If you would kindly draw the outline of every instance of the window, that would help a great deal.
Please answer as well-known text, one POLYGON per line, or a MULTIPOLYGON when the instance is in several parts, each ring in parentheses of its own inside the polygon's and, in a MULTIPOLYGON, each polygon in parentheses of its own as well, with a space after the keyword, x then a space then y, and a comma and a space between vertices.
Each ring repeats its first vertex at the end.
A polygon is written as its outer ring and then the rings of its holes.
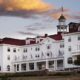
POLYGON ((29 63, 29 66, 30 70, 34 70, 34 63, 29 63))
POLYGON ((8 48, 7 51, 10 52, 10 48, 8 48))
POLYGON ((49 52, 48 54, 47 52, 47 56, 50 56, 49 52))
POLYGON ((37 48, 34 49, 37 51, 37 48))
POLYGON ((17 64, 17 71, 19 71, 19 64, 17 64))
POLYGON ((80 36, 78 36, 78 40, 80 40, 80 36))
POLYGON ((16 49, 13 49, 13 52, 16 52, 16 49))
POLYGON ((64 44, 61 43, 60 46, 60 48, 64 48, 64 44))
POLYGON ((64 52, 59 50, 58 58, 59 57, 63 57, 64 53, 64 52))
POLYGON ((37 51, 39 51, 41 49, 38 47, 34 49, 37 51))
POLYGON ((23 60, 28 59, 26 58, 28 57, 23 55, 23 58, 22 56, 23 60))
POLYGON ((1 70, 1 65, 0 67, 0 72, 1 70))
POLYGON ((17 56, 15 56, 14 58, 15 62, 17 60, 17 56))
POLYGON ((71 42, 71 37, 69 37, 68 42, 71 42))
POLYGON ((40 49, 41 48, 37 48, 38 52, 40 49))
POLYGON ((72 64, 73 62, 72 57, 69 57, 68 60, 68 64, 72 64))
POLYGON ((10 65, 7 65, 7 71, 10 71, 10 65))
POLYGON ((71 51, 71 46, 69 46, 68 51, 71 51))
POLYGON ((27 52, 27 49, 24 49, 23 53, 24 51, 24 53, 27 52))
POLYGON ((32 54, 31 56, 31 60, 33 58, 32 54))
POLYGON ((48 44, 47 49, 50 49, 50 46, 48 44))
POLYGON ((10 60, 10 55, 8 55, 7 59, 10 60))
POLYGON ((22 63, 24 64, 21 64, 21 70, 25 71, 26 69, 26 63, 22 63))
POLYGON ((35 55, 36 59, 37 58, 41 57, 39 55, 35 55))

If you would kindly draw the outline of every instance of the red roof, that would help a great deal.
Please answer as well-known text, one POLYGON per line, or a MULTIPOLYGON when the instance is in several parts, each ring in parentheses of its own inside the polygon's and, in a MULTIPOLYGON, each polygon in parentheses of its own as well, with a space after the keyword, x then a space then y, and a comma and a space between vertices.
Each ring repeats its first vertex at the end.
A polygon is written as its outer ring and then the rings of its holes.
POLYGON ((30 41, 30 44, 36 44, 36 41, 30 41))
POLYGON ((53 35, 49 35, 48 37, 52 38, 56 40, 62 40, 62 36, 61 33, 60 33, 53 35))
POLYGON ((25 40, 22 40, 10 38, 2 38, 4 39, 0 40, 0 44, 5 44, 18 45, 25 45, 26 44, 25 40))
MULTIPOLYGON (((7 44, 16 45, 23 46, 21 45, 26 45, 26 40, 15 39, 11 38, 2 38, 4 39, 0 39, 0 44, 7 44)), ((52 38, 56 40, 62 40, 62 36, 61 33, 57 33, 59 34, 53 35, 46 36, 52 38)), ((30 40, 30 44, 27 45, 34 44, 36 44, 36 39, 35 38, 31 40, 31 37, 30 40)), ((41 42, 43 39, 40 39, 41 42)), ((47 37, 45 37, 45 38, 46 38, 47 37)))

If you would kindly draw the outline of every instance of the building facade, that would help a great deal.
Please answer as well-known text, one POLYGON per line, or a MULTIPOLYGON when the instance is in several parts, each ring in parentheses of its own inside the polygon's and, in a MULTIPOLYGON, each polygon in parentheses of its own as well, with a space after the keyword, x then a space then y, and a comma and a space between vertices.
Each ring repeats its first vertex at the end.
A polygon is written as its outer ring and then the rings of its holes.
POLYGON ((75 60, 77 60, 77 57, 80 56, 80 23, 74 23, 72 22, 68 25, 65 24, 66 19, 65 18, 62 14, 59 19, 59 25, 57 27, 57 34, 51 35, 44 34, 46 35, 44 36, 39 36, 35 38, 28 38, 24 40, 14 39, 10 38, 6 38, 0 39, 0 72, 3 73, 7 72, 8 73, 23 72, 34 71, 38 71, 47 69, 49 71, 61 71, 68 70, 79 69, 80 67, 80 65, 76 64, 75 65, 75 60))

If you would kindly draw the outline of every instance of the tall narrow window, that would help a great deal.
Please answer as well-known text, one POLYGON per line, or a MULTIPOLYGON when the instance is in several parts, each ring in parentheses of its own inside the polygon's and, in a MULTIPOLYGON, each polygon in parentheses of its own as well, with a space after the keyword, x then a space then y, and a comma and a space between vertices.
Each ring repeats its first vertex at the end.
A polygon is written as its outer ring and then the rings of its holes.
POLYGON ((7 51, 10 52, 10 48, 8 48, 7 51))
POLYGON ((50 46, 48 44, 47 49, 50 49, 50 46))
POLYGON ((10 71, 10 65, 7 65, 7 71, 10 71))
POLYGON ((68 42, 71 42, 71 37, 69 37, 68 42))
POLYGON ((68 51, 71 51, 71 46, 69 46, 68 51))
POLYGON ((0 67, 0 72, 1 70, 1 65, 0 67))
POLYGON ((16 52, 16 48, 15 49, 14 47, 13 52, 16 52))
POLYGON ((19 71, 19 64, 17 64, 17 71, 19 71))
POLYGON ((10 55, 8 55, 7 59, 10 60, 10 55))
POLYGON ((34 70, 34 63, 29 63, 29 66, 30 70, 34 70))

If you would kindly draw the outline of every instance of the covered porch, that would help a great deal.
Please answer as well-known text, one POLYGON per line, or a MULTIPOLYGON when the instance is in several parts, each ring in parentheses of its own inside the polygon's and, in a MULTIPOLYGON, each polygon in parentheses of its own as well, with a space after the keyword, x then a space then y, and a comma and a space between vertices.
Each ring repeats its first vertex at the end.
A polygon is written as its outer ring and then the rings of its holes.
POLYGON ((14 72, 22 72, 35 71, 47 70, 50 71, 63 70, 63 60, 48 60, 50 61, 47 60, 45 61, 37 62, 33 62, 27 63, 29 62, 25 63, 27 62, 23 63, 15 63, 14 66, 14 72))

